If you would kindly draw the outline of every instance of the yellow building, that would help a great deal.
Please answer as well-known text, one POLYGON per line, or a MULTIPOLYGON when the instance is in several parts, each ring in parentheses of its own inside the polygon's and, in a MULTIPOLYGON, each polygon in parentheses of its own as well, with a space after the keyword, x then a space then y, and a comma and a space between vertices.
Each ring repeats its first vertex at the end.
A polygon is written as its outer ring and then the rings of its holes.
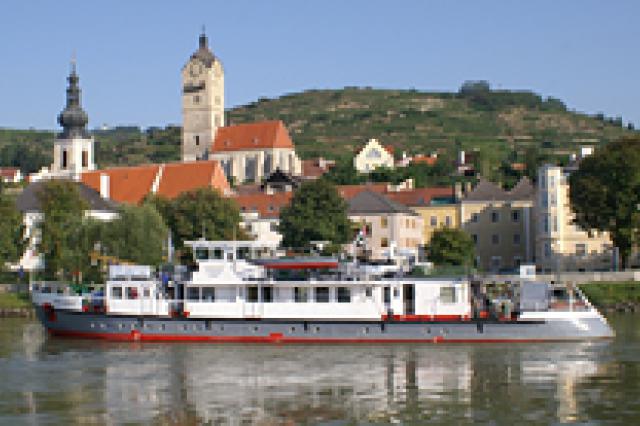
POLYGON ((442 204, 436 204, 425 206, 411 207, 413 211, 419 214, 423 219, 423 232, 425 245, 428 245, 435 230, 445 227, 452 228, 460 228, 460 209, 459 204, 452 203, 442 204))
POLYGON ((538 169, 538 183, 537 200, 536 261, 538 268, 545 272, 551 272, 563 270, 589 270, 608 269, 613 265, 613 246, 608 235, 604 233, 594 233, 590 235, 573 223, 574 215, 570 206, 568 177, 573 169, 547 165, 538 169))
POLYGON ((506 191, 491 182, 481 180, 477 186, 460 202, 460 215, 461 227, 471 235, 476 247, 476 264, 479 269, 487 271, 496 272, 517 269, 521 263, 532 263, 534 256, 534 217, 533 213, 534 197, 534 189, 530 182, 527 178, 523 178, 512 190, 506 191))

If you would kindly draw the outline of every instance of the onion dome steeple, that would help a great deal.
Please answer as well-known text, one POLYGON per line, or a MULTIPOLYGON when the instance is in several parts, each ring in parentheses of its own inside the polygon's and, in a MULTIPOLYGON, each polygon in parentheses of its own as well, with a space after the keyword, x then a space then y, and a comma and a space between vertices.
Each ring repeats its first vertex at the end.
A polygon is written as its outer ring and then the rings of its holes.
POLYGON ((82 138, 89 138, 86 126, 88 122, 88 117, 86 113, 80 105, 81 91, 78 84, 79 78, 76 72, 76 65, 73 59, 70 74, 68 78, 69 85, 66 92, 66 108, 58 115, 58 123, 63 127, 63 131, 58 137, 62 139, 68 139, 77 137, 82 138))

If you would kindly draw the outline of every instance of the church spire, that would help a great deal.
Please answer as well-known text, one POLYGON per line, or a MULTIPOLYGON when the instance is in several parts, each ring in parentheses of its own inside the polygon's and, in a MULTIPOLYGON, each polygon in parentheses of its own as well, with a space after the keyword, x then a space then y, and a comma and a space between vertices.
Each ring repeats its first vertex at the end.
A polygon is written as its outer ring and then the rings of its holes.
POLYGON ((58 122, 63 128, 63 132, 59 137, 63 139, 78 137, 87 138, 88 134, 86 128, 88 121, 88 117, 86 113, 80 105, 81 91, 79 87, 79 78, 76 71, 75 54, 71 62, 71 70, 68 79, 68 87, 66 91, 66 108, 58 115, 58 122))
POLYGON ((206 35, 205 27, 206 26, 202 25, 202 30, 199 39, 199 45, 200 49, 208 49, 208 39, 206 35))

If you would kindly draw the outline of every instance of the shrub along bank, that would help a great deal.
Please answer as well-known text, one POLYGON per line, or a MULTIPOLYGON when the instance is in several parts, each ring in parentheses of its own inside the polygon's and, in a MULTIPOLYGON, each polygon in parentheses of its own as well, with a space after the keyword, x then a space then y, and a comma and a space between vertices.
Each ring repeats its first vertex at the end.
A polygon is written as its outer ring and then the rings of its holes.
POLYGON ((595 282, 583 284, 579 286, 580 288, 593 304, 602 309, 629 312, 640 312, 640 282, 627 281, 629 282, 595 282))

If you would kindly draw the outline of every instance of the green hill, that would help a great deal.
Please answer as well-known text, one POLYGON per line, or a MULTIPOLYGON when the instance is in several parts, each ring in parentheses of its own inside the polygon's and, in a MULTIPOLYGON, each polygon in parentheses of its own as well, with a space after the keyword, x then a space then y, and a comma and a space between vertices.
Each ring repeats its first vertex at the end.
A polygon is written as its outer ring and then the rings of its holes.
MULTIPOLYGON (((236 124, 271 119, 281 119, 286 123, 301 157, 349 158, 368 139, 374 137, 395 148, 396 152, 427 153, 437 150, 443 155, 453 156, 457 150, 479 150, 489 176, 498 178, 504 165, 516 161, 528 162, 533 151, 537 159, 563 161, 579 144, 602 144, 636 131, 623 126, 622 119, 607 118, 601 115, 592 116, 567 110, 562 101, 552 98, 543 98, 531 92, 494 91, 484 82, 472 82, 464 84, 458 93, 430 93, 411 90, 385 90, 366 88, 346 88, 339 90, 312 90, 271 99, 264 99, 227 111, 230 124, 236 124)), ((95 131, 96 145, 96 160, 101 167, 117 165, 180 160, 180 127, 152 128, 142 131, 136 127, 119 127, 114 129, 95 131)), ((0 166, 19 166, 27 173, 51 162, 53 134, 45 131, 0 129, 0 166)))

